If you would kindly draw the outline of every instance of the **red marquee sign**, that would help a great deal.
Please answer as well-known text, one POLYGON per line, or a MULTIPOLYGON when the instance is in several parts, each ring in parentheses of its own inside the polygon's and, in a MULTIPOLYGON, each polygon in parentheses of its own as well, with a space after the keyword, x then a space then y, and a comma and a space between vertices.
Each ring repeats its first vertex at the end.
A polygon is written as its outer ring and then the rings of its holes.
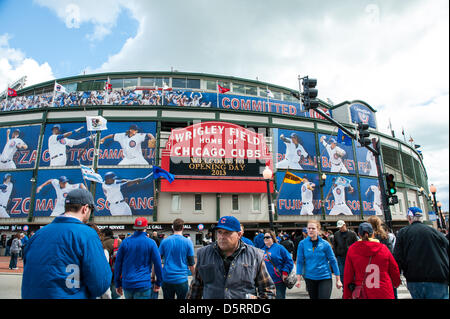
POLYGON ((162 191, 205 192, 235 192, 256 193, 266 191, 265 184, 262 178, 262 172, 267 165, 273 170, 272 161, 272 156, 266 144, 264 135, 231 123, 221 122, 203 122, 184 128, 172 130, 171 134, 165 148, 162 152, 162 160, 161 167, 169 171, 177 177, 172 184, 161 181, 162 191))

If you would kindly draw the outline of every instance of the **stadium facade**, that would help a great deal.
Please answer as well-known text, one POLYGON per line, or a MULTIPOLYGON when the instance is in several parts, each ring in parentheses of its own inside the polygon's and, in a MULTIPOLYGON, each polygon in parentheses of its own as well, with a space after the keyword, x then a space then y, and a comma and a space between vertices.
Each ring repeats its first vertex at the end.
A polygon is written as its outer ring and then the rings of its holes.
MULTIPOLYGON (((63 211, 63 197, 71 189, 84 186, 94 194, 98 210, 91 221, 101 227, 112 227, 118 235, 131 232, 135 216, 147 216, 151 228, 161 233, 171 233, 171 222, 182 217, 195 244, 200 244, 203 236, 222 216, 235 215, 250 233, 269 226, 269 211, 266 182, 261 174, 267 165, 273 172, 273 178, 269 185, 274 209, 274 224, 279 230, 292 231, 305 226, 307 219, 320 219, 326 228, 334 230, 337 219, 344 219, 352 228, 372 215, 380 215, 378 179, 371 153, 354 141, 344 144, 337 139, 338 129, 312 110, 306 113, 298 99, 298 90, 258 81, 220 75, 176 72, 123 72, 84 75, 58 79, 17 90, 17 96, 1 100, 0 139, 3 149, 0 160, 0 177, 2 181, 0 229, 4 233, 20 230, 35 230, 47 224, 63 211), (104 180, 103 184, 84 180, 80 169, 81 165, 92 168, 104 180), (160 167, 176 175, 172 183, 163 178, 152 179, 152 165, 160 167), (89 120, 107 119, 105 130, 88 131, 89 120), (283 182, 287 171, 300 178, 298 183, 283 182)), ((426 213, 426 222, 436 225, 436 217, 430 205, 427 175, 421 155, 411 143, 379 132, 374 108, 364 101, 346 101, 333 105, 320 100, 320 108, 351 131, 355 131, 357 122, 369 123, 371 137, 380 140, 384 172, 394 174, 397 188, 398 204, 390 206, 393 228, 397 229, 406 224, 406 209, 410 206, 420 206, 426 213)))

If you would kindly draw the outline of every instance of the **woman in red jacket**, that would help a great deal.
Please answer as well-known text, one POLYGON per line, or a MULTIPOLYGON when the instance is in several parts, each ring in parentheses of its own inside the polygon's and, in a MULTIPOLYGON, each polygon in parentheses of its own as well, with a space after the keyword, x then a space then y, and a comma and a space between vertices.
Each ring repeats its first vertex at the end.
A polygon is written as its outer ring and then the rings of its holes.
POLYGON ((393 287, 398 287, 401 282, 399 268, 393 256, 387 247, 376 240, 372 240, 373 228, 369 223, 365 222, 360 225, 358 230, 361 240, 353 244, 349 247, 346 259, 344 273, 344 286, 343 299, 352 299, 352 287, 362 285, 367 299, 394 299, 394 292, 393 287))

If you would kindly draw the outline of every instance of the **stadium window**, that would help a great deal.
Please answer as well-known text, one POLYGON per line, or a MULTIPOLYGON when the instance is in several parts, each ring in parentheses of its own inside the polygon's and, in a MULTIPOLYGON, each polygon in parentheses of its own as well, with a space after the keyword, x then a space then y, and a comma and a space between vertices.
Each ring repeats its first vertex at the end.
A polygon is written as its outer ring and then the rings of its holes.
POLYGON ((232 210, 235 211, 239 211, 239 196, 237 194, 233 194, 232 197, 232 210))
POLYGON ((141 79, 141 86, 148 87, 154 87, 155 85, 155 78, 151 78, 143 77, 141 79))
POLYGON ((169 78, 155 78, 155 86, 159 87, 163 87, 163 82, 167 84, 169 87, 169 78))
POLYGON ((245 94, 250 95, 258 96, 257 95, 257 87, 251 86, 246 86, 245 89, 245 94))
POLYGON ((194 197, 194 204, 195 208, 194 206, 195 211, 201 211, 202 209, 202 195, 200 194, 195 194, 194 197))
POLYGON ((176 212, 181 210, 181 199, 179 194, 172 194, 172 211, 176 212))
POLYGON ((415 178, 414 173, 413 160, 411 156, 404 153, 400 153, 401 155, 402 162, 403 166, 403 170, 405 178, 405 183, 411 184, 415 184, 415 178))
POLYGON ((116 88, 122 89, 123 87, 123 79, 110 79, 110 81, 109 81, 111 85, 111 86, 113 89, 116 88))
POLYGON ((124 83, 123 85, 125 89, 130 89, 136 87, 138 84, 138 79, 136 78, 126 78, 125 80, 124 78, 124 83))
POLYGON ((274 98, 272 99, 281 100, 281 92, 273 91, 272 92, 274 96, 274 98))
POLYGON ((233 83, 233 92, 239 94, 245 94, 245 85, 240 84, 236 83, 233 83))
POLYGON ((187 88, 196 89, 200 89, 200 79, 189 79, 188 77, 187 82, 187 88))
POLYGON ((264 98, 267 97, 267 93, 266 88, 260 88, 259 86, 258 90, 259 92, 259 96, 264 97, 264 98))
POLYGON ((185 78, 172 78, 172 87, 175 88, 186 88, 187 86, 187 79, 185 78))

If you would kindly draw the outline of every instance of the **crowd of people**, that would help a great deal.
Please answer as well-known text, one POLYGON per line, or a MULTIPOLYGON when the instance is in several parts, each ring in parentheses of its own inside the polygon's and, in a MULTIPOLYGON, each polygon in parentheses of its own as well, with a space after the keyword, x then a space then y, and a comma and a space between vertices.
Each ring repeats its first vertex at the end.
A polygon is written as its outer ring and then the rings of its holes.
MULTIPOLYGON (((203 246, 195 251, 192 241, 183 235, 184 221, 178 218, 172 224, 173 234, 162 240, 155 232, 151 235, 147 234, 148 222, 145 217, 136 217, 134 225, 135 232, 122 240, 116 237, 109 228, 100 229, 87 221, 95 208, 91 192, 83 189, 76 189, 67 194, 65 205, 65 213, 35 233, 24 246, 23 254, 24 268, 22 283, 22 298, 57 299, 69 298, 136 299, 158 299, 161 288, 163 299, 285 299, 293 277, 297 288, 304 284, 310 299, 330 299, 333 287, 342 291, 342 299, 396 299, 396 288, 401 284, 400 273, 404 275, 411 298, 426 299, 448 299, 449 268, 448 251, 448 236, 423 223, 422 211, 416 207, 409 207, 407 214, 409 225, 399 230, 396 237, 385 228, 378 216, 371 216, 368 221, 360 224, 356 232, 350 229, 342 219, 337 222, 338 230, 334 233, 322 230, 320 222, 311 219, 299 234, 272 231, 262 229, 251 239, 244 237, 244 226, 233 216, 223 216, 205 239, 203 246)), ((16 255, 21 245, 19 234, 10 245, 10 253, 16 255)), ((16 267, 11 256, 12 266, 16 267)))
POLYGON ((59 92, 57 93, 51 92, 35 95, 10 97, 7 99, 0 100, 0 111, 8 111, 55 107, 70 107, 90 105, 109 105, 132 106, 149 105, 153 106, 158 105, 162 105, 164 100, 164 105, 211 107, 211 101, 207 102, 203 100, 203 96, 201 92, 197 92, 178 90, 165 91, 159 90, 117 89, 111 90, 78 91, 63 93, 59 92))

